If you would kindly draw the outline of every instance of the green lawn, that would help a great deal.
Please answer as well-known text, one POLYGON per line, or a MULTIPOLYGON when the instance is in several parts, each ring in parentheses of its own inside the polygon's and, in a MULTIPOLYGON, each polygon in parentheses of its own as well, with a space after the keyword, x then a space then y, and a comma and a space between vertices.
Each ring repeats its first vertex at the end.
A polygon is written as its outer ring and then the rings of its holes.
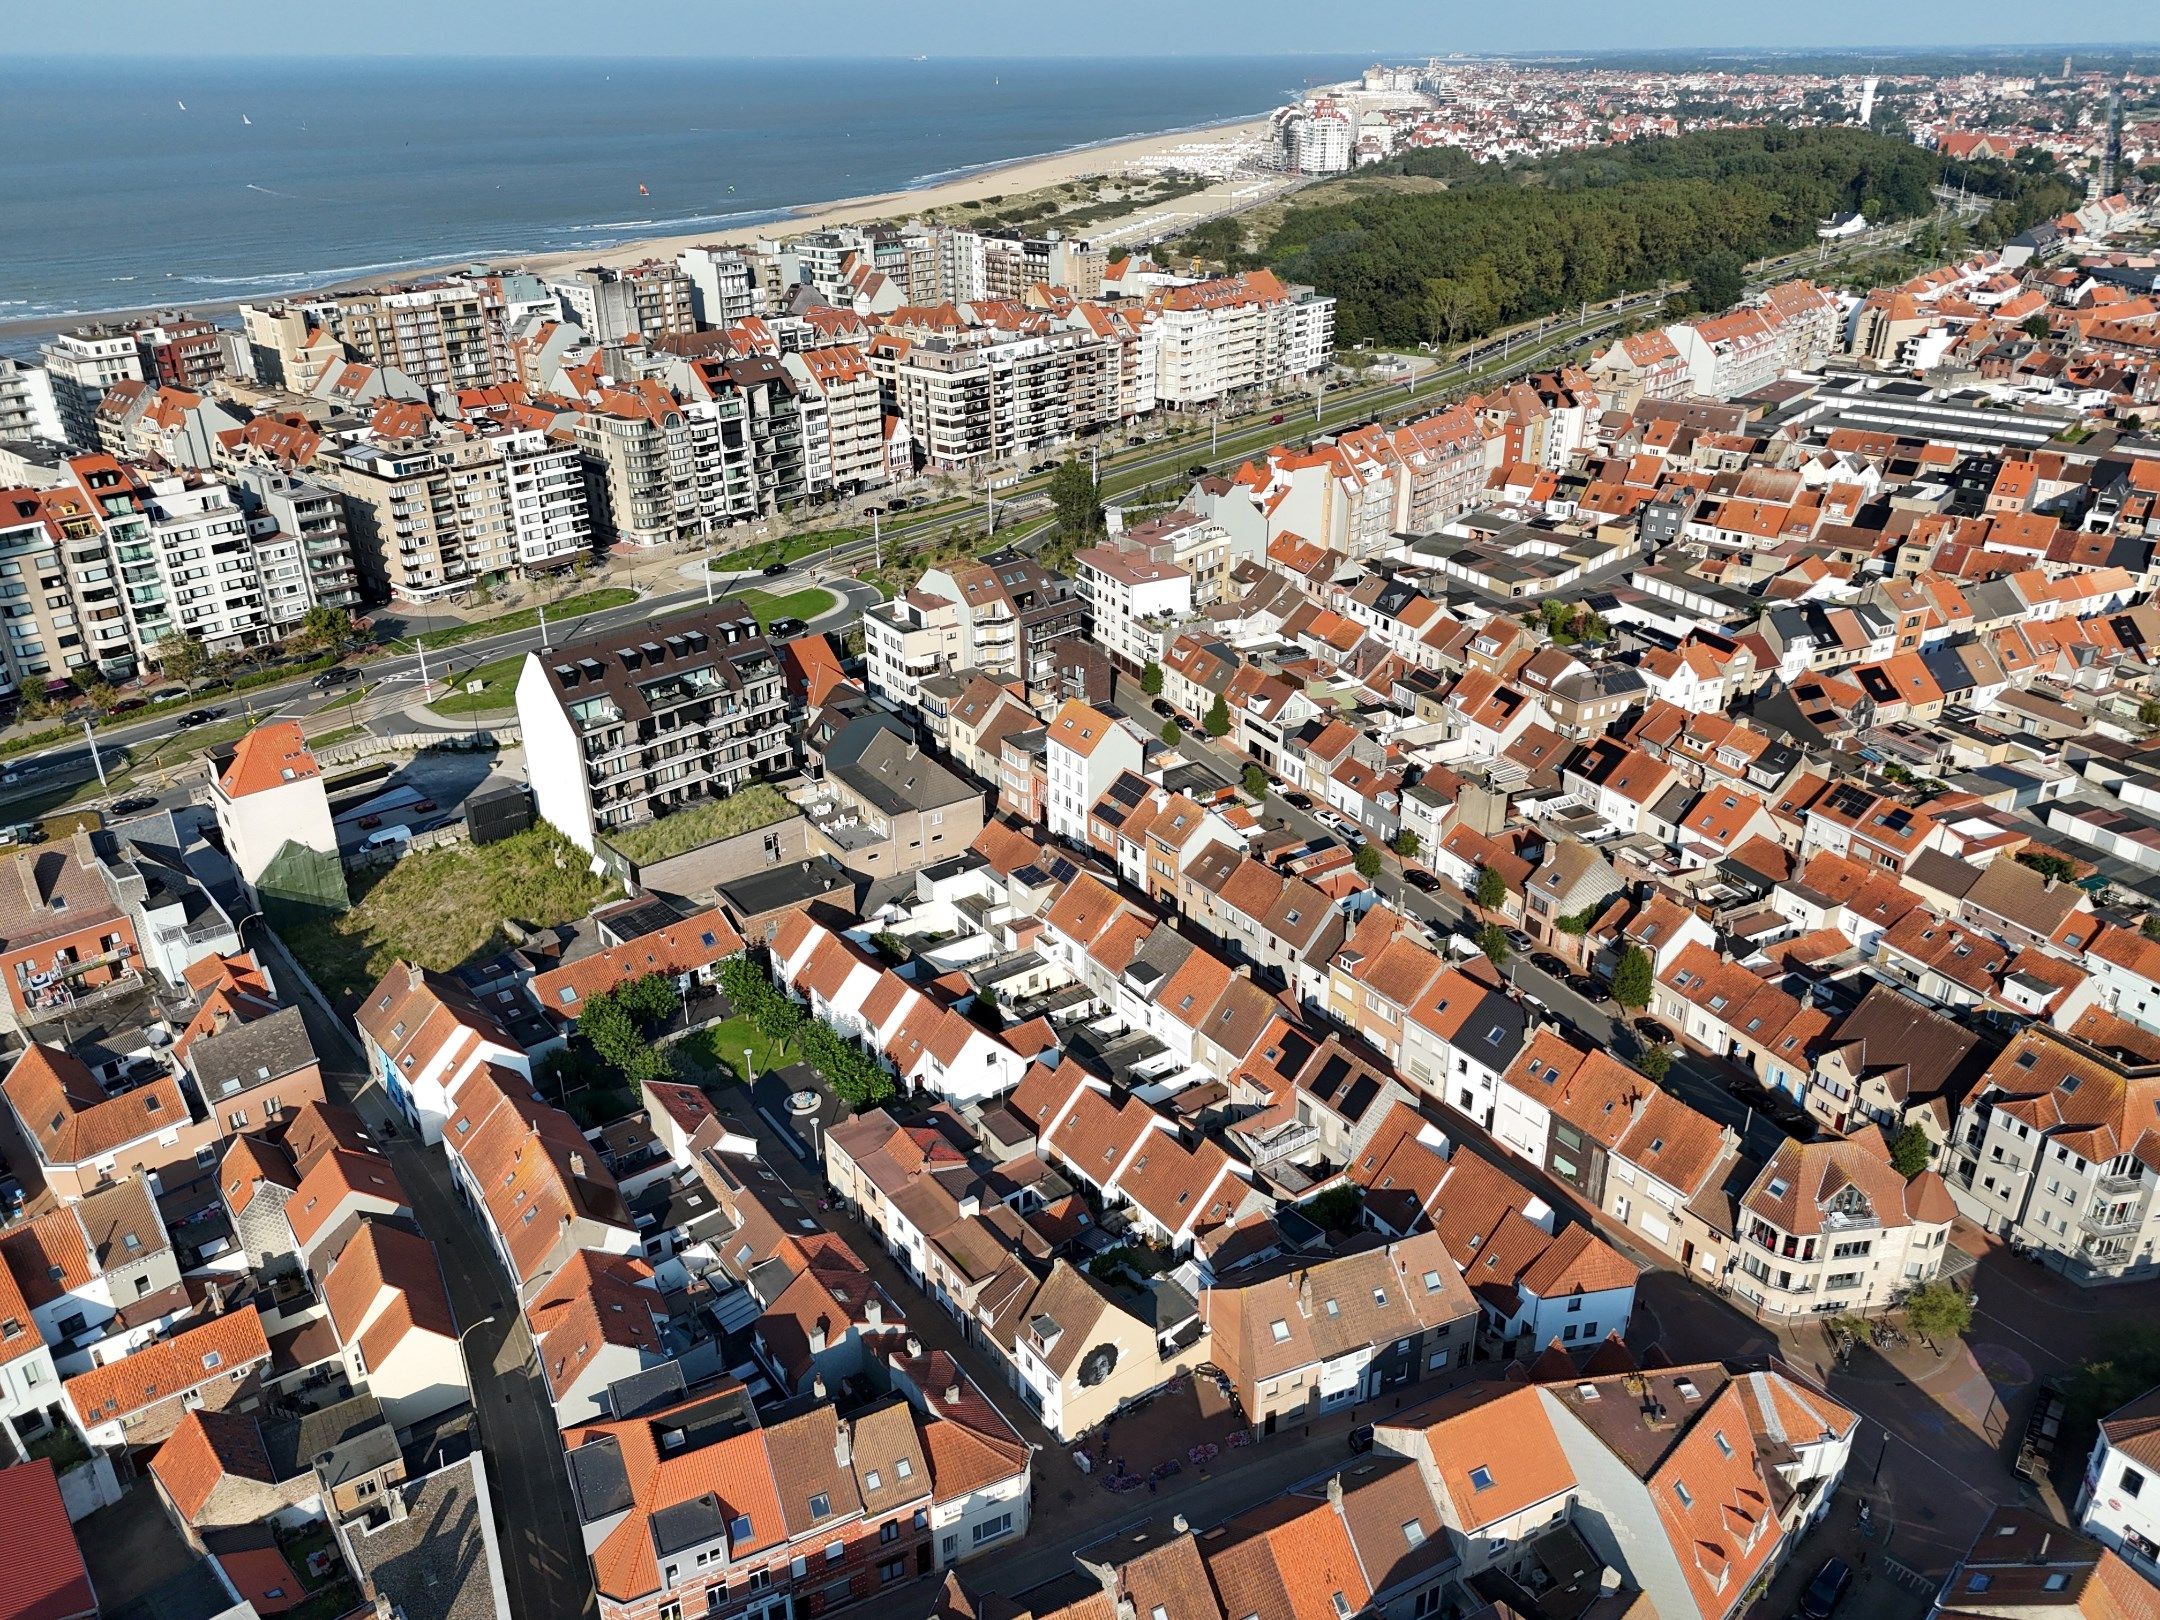
POLYGON ((830 547, 846 545, 869 536, 868 526, 839 526, 788 537, 775 537, 713 559, 708 566, 714 572, 732 573, 779 563, 791 563, 823 553, 830 547))
MULTIPOLYGON (((468 640, 536 628, 542 608, 533 606, 490 618, 428 630, 415 639, 430 649, 456 645, 468 640)), ((602 587, 545 604, 551 628, 560 627, 567 635, 571 622, 579 617, 628 605, 637 600, 637 592, 627 587, 602 587)))
POLYGON ((791 1042, 770 1042, 745 1016, 739 1015, 692 1032, 677 1043, 676 1051, 693 1066, 714 1075, 742 1081, 797 1060, 798 1055, 791 1042), (743 1072, 747 1054, 750 1074, 743 1072))
POLYGON ((356 724, 336 728, 307 739, 309 746, 314 749, 322 749, 369 734, 365 726, 356 724))
POLYGON ((370 988, 395 959, 410 959, 444 972, 506 946, 501 924, 506 917, 532 927, 549 927, 587 915, 596 903, 615 894, 615 886, 591 875, 586 856, 544 823, 494 845, 454 844, 408 854, 389 867, 349 877, 355 904, 341 916, 278 920, 279 933, 326 994, 349 1002, 370 988))
POLYGON ((675 811, 665 816, 608 834, 608 841, 639 866, 653 864, 703 845, 766 826, 795 814, 794 808, 772 785, 754 781, 726 798, 701 802, 675 811))
POLYGON ((754 589, 737 592, 733 597, 748 607, 762 628, 784 618, 797 618, 808 621, 832 609, 836 599, 831 591, 820 587, 807 587, 781 595, 775 595, 754 589))
POLYGON ((435 714, 461 719, 478 713, 507 711, 515 708, 515 687, 527 655, 519 653, 478 665, 456 666, 437 677, 447 689, 429 706, 435 714), (467 690, 468 683, 476 680, 482 683, 482 689, 476 693, 467 690))

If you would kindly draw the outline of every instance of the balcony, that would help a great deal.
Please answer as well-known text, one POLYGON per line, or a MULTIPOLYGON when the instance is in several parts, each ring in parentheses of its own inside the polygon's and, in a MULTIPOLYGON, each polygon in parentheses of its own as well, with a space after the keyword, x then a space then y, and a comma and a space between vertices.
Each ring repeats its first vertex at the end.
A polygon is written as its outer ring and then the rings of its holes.
POLYGON ((2132 1204, 2119 1204, 2094 1209, 2081 1216, 2079 1226, 2084 1232, 2097 1236, 2111 1236, 2135 1231, 2142 1223, 2142 1212, 2139 1206, 2132 1204))

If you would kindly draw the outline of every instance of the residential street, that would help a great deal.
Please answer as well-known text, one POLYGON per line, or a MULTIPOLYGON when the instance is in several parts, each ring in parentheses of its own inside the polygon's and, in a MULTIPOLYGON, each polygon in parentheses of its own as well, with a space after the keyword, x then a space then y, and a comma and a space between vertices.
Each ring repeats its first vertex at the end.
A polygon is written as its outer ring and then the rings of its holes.
MULTIPOLYGON (((456 1194, 442 1151, 421 1146, 405 1128, 393 1139, 384 1130, 391 1112, 378 1084, 365 1073, 360 1045, 349 1024, 310 995, 298 998, 334 1100, 356 1107, 388 1152, 424 1233, 436 1246, 464 1351, 497 1520, 505 1579, 518 1620, 576 1620, 595 1611, 592 1577, 572 1503, 554 1411, 507 1278, 479 1224, 456 1194)), ((272 972, 288 985, 303 978, 273 931, 257 925, 249 941, 269 954, 272 972)))

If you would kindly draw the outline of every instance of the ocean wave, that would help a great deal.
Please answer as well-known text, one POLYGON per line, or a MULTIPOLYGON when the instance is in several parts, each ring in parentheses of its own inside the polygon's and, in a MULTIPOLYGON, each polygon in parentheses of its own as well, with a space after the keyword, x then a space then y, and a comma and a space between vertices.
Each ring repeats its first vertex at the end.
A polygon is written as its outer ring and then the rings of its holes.
POLYGON ((447 254, 320 269, 230 276, 189 273, 177 274, 173 279, 207 287, 278 288, 309 285, 367 275, 382 271, 414 268, 421 265, 454 262, 467 255, 447 254))
POLYGON ((745 222, 761 218, 774 217, 787 210, 763 209, 740 210, 637 220, 599 222, 574 228, 577 232, 587 234, 611 231, 630 231, 642 234, 703 226, 745 222))

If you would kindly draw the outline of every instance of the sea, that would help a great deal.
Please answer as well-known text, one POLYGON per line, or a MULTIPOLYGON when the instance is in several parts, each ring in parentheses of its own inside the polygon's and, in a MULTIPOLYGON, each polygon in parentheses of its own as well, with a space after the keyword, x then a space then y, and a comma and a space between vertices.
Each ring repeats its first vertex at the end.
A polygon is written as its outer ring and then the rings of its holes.
POLYGON ((598 248, 645 236, 777 219, 799 205, 926 185, 1002 162, 1262 114, 1313 85, 1355 77, 1366 60, 1347 56, 1129 59, 628 60, 338 58, 330 53, 277 59, 13 58, 0 67, 0 322, 59 321, 109 310, 247 298, 492 255, 598 248))

